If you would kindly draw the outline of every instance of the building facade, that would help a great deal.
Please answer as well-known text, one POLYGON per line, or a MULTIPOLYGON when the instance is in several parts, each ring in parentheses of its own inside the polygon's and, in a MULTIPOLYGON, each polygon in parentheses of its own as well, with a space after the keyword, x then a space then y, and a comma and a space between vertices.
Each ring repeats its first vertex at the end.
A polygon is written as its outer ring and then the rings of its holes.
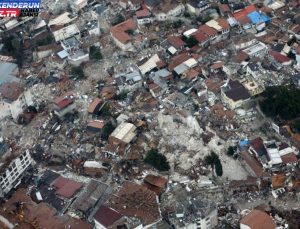
POLYGON ((32 165, 33 161, 30 154, 29 150, 26 150, 26 151, 11 161, 8 166, 3 165, 2 172, 0 176, 0 197, 4 197, 10 190, 18 185, 21 181, 21 179, 25 171, 32 165))

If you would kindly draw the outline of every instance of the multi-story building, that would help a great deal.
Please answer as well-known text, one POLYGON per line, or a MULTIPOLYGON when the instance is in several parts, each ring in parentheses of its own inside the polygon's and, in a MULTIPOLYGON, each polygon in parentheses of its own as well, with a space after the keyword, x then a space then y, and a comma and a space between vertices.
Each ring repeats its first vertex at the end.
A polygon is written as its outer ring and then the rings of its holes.
POLYGON ((11 189, 19 185, 23 176, 24 172, 32 165, 33 161, 30 154, 29 150, 26 150, 25 152, 21 154, 16 156, 12 155, 5 155, 3 159, 4 162, 0 165, 0 197, 4 197, 11 189))

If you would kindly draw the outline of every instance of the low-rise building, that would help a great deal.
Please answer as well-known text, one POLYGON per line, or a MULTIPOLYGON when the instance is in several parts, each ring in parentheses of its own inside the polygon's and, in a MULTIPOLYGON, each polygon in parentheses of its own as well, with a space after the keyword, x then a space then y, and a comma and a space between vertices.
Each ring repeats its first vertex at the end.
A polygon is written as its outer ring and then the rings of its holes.
POLYGON ((194 0, 188 0, 186 4, 187 11, 190 13, 198 16, 200 13, 209 8, 210 8, 211 4, 210 2, 206 0, 202 1, 194 0))
POLYGON ((221 94, 223 100, 230 108, 231 109, 235 109, 239 107, 241 107, 247 104, 250 100, 251 96, 249 92, 240 82, 236 81, 229 80, 229 81, 226 85, 222 87, 221 94))
POLYGON ((56 42, 59 41, 64 40, 66 39, 74 36, 75 37, 78 39, 80 39, 80 31, 76 24, 72 24, 68 26, 67 26, 53 32, 54 37, 56 42))
POLYGON ((110 29, 110 32, 111 36, 115 43, 120 49, 125 50, 131 50, 133 49, 133 45, 132 40, 133 39, 131 34, 137 29, 137 26, 134 20, 132 19, 130 19, 114 26, 110 29))
POLYGON ((275 229, 276 227, 276 225, 272 218, 267 213, 260 210, 253 209, 250 213, 243 217, 240 221, 240 229, 275 229))
POLYGON ((76 107, 76 105, 74 102, 75 98, 73 94, 74 93, 67 93, 62 96, 58 97, 55 98, 53 102, 53 108, 54 112, 57 116, 62 117, 66 115, 67 113, 71 113, 75 111, 76 107))
POLYGON ((243 50, 243 52, 247 53, 250 57, 264 57, 268 52, 268 48, 264 43, 260 42, 257 43, 243 50))
POLYGON ((123 122, 115 129, 109 137, 109 142, 114 145, 121 145, 125 146, 132 142, 133 140, 136 136, 136 127, 131 123, 123 122))
POLYGON ((105 229, 112 228, 110 227, 116 223, 116 222, 122 218, 122 215, 116 211, 108 207, 104 206, 100 206, 100 207, 94 216, 95 228, 98 229, 105 229))

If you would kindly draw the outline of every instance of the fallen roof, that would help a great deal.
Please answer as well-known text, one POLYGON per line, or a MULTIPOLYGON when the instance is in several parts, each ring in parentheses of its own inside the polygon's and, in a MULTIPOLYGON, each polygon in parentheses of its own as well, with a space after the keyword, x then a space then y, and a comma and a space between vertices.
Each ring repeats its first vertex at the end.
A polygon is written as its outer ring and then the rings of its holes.
POLYGON ((153 224, 161 219, 161 216, 159 208, 158 201, 156 194, 152 191, 141 185, 132 182, 126 181, 123 185, 121 189, 115 195, 111 197, 107 203, 108 206, 126 216, 131 217, 136 217, 140 219, 143 223, 145 225, 153 224))
POLYGON ((297 156, 293 153, 288 153, 290 154, 287 154, 281 157, 282 161, 284 164, 297 163, 298 161, 298 160, 297 156))
POLYGON ((90 127, 98 129, 102 129, 103 128, 105 124, 103 120, 92 120, 88 122, 87 126, 90 127))
POLYGON ((56 97, 53 102, 61 109, 62 109, 68 106, 74 102, 74 97, 72 92, 69 92, 63 95, 64 96, 56 97))
POLYGON ((242 153, 241 151, 241 156, 242 158, 249 166, 256 175, 256 176, 260 177, 263 176, 264 173, 263 168, 259 161, 247 151, 243 151, 242 153))
POLYGON ((83 186, 81 183, 65 178, 61 176, 54 180, 51 185, 55 187, 57 189, 56 192, 57 195, 65 198, 69 198, 73 197, 76 192, 83 186))
POLYGON ((276 224, 275 224, 270 216, 266 213, 262 211, 258 210, 252 210, 250 213, 241 219, 240 223, 248 226, 249 228, 254 229, 274 229, 276 228, 276 224))
POLYGON ((280 53, 273 50, 270 50, 269 53, 269 55, 273 57, 277 62, 282 63, 287 63, 291 61, 291 59, 284 55, 280 53))
POLYGON ((267 154, 267 151, 264 145, 263 139, 259 137, 256 138, 250 141, 250 146, 255 150, 258 155, 258 156, 262 156, 267 154))
POLYGON ((272 178, 272 188, 275 189, 281 188, 285 186, 285 184, 286 178, 284 174, 276 174, 278 175, 273 175, 272 178))
POLYGON ((96 97, 97 98, 94 98, 92 102, 90 104, 88 108, 88 112, 90 113, 94 113, 96 108, 102 103, 102 100, 100 98, 96 97))
POLYGON ((103 204, 107 199, 113 190, 106 184, 92 179, 84 190, 80 195, 74 202, 71 207, 76 210, 81 212, 86 213, 91 209, 99 202, 99 204, 103 204))
POLYGON ((61 228, 84 229, 90 229, 93 227, 86 222, 82 220, 76 219, 66 215, 59 216, 55 210, 44 203, 36 204, 30 197, 26 195, 26 189, 18 189, 6 203, 5 201, 4 208, 9 212, 13 212, 8 214, 8 220, 15 224, 22 224, 23 220, 16 216, 17 211, 17 203, 22 203, 23 206, 22 211, 22 215, 26 220, 29 224, 36 225, 36 228, 61 228))
POLYGON ((18 67, 17 64, 13 63, 0 61, 0 85, 5 82, 10 82, 15 81, 17 82, 21 80, 14 75, 16 75, 18 71, 18 67))
POLYGON ((164 178, 164 177, 152 175, 153 174, 148 174, 150 175, 147 175, 144 179, 145 182, 150 183, 150 184, 158 187, 163 188, 165 187, 167 183, 167 179, 164 178))
POLYGON ((24 90, 23 86, 19 83, 15 82, 7 82, 0 85, 0 96, 11 101, 14 101, 18 99, 21 94, 22 94, 24 90))
POLYGON ((112 209, 105 206, 100 206, 100 207, 94 216, 94 219, 104 226, 107 227, 111 225, 122 217, 122 215, 116 211, 112 209))

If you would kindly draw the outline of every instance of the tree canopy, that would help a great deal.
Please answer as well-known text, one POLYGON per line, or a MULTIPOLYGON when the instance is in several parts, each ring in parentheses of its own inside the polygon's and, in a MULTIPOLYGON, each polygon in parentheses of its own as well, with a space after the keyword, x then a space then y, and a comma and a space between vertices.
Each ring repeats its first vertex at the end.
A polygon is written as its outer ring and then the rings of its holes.
POLYGON ((71 68, 71 76, 75 78, 83 78, 85 77, 84 72, 81 66, 75 66, 71 68))
POLYGON ((206 165, 210 165, 213 171, 214 168, 217 176, 222 176, 223 172, 223 171, 222 167, 221 162, 218 155, 214 152, 212 151, 210 154, 205 156, 204 158, 204 162, 206 165))
POLYGON ((101 137, 103 140, 108 140, 108 138, 113 131, 114 131, 115 127, 111 122, 109 122, 105 124, 102 130, 101 137))
POLYGON ((186 44, 187 42, 187 46, 191 48, 192 47, 198 44, 199 43, 197 39, 194 37, 192 36, 190 37, 186 39, 185 40, 186 44))
POLYGON ((217 176, 222 176, 223 174, 223 170, 222 165, 220 160, 218 159, 215 164, 215 171, 217 176))
POLYGON ((160 171, 168 171, 170 168, 169 163, 164 155, 160 154, 157 149, 152 149, 150 150, 149 150, 144 160, 147 163, 151 165, 155 168, 160 171))
POLYGON ((91 46, 89 50, 89 56, 91 60, 98 60, 102 59, 102 55, 99 47, 93 46, 91 46))
POLYGON ((261 101, 260 105, 262 110, 267 116, 272 117, 278 117, 284 120, 288 120, 293 119, 299 117, 300 113, 300 90, 292 87, 284 86, 274 86, 272 87, 267 87, 264 93, 263 94, 264 99, 261 101))

